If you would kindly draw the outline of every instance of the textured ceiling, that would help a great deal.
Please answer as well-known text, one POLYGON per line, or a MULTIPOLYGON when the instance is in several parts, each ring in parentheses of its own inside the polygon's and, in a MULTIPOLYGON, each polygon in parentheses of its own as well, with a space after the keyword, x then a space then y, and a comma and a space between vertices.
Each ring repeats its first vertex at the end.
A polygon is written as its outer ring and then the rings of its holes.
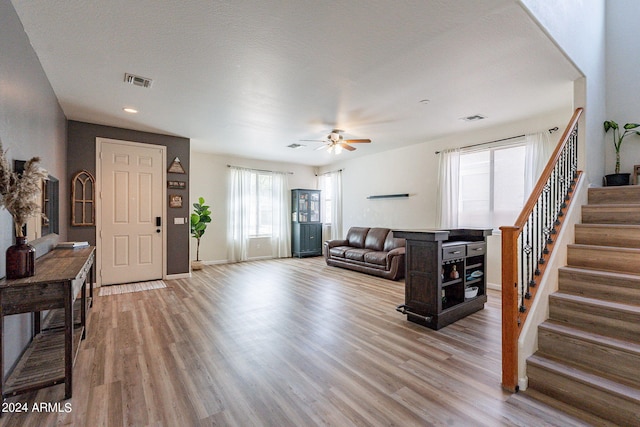
POLYGON ((285 147, 302 139, 321 139, 334 127, 347 130, 347 137, 372 139, 373 144, 358 144, 358 150, 339 155, 353 157, 417 143, 451 134, 509 122, 571 106, 572 83, 580 75, 514 0, 367 0, 281 1, 143 0, 11 0, 68 119, 188 137, 194 150, 313 165, 324 165, 335 159, 311 142, 296 150, 285 147), (127 72, 154 79, 150 90, 125 84, 122 80, 127 72), (488 118, 471 124, 459 118, 478 113, 488 118), (130 106, 140 110, 136 115, 125 114, 121 108, 130 106))

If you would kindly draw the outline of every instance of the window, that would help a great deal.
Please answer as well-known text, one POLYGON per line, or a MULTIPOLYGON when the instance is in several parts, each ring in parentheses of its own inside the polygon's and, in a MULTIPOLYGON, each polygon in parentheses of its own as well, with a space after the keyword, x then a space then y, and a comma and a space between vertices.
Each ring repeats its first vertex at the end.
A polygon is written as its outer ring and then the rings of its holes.
POLYGON ((250 228, 249 237, 268 237, 272 235, 273 214, 272 175, 267 173, 252 172, 250 180, 249 226, 250 228))
POLYGON ((467 226, 474 227, 496 227, 513 224, 524 204, 524 190, 525 148, 524 141, 513 145, 471 151, 460 154, 460 192, 458 222, 461 227, 467 226))
POLYGON ((331 174, 325 174, 320 176, 320 183, 319 188, 321 189, 322 201, 321 205, 322 213, 322 222, 326 225, 330 225, 332 222, 333 196, 333 190, 332 179, 333 179, 331 174))

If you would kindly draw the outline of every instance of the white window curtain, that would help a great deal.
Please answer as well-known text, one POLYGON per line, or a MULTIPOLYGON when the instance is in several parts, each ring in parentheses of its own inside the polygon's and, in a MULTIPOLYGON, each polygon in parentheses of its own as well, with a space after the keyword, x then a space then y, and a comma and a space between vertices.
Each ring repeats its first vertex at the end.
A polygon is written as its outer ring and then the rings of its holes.
POLYGON ((548 161, 555 148, 551 139, 549 131, 545 131, 537 133, 525 135, 525 150, 524 187, 525 200, 529 197, 548 161))
MULTIPOLYGON (((249 259, 249 243, 251 231, 250 226, 251 204, 250 200, 255 196, 251 194, 251 187, 253 171, 248 169, 229 167, 229 205, 227 239, 227 255, 230 262, 244 261, 249 259)), ((291 257, 290 244, 291 235, 290 228, 290 198, 287 175, 283 173, 272 172, 272 232, 271 237, 272 253, 273 257, 291 257)))
POLYGON ((459 195, 460 163, 460 150, 456 148, 441 151, 438 155, 439 157, 439 164, 437 202, 437 212, 436 227, 445 229, 458 227, 459 195))
POLYGON ((251 197, 251 171, 245 169, 230 167, 229 182, 229 205, 227 239, 227 257, 230 262, 234 262, 243 261, 248 259, 248 255, 250 228, 250 205, 249 201, 251 197))
POLYGON ((272 254, 274 258, 291 257, 291 240, 290 203, 291 197, 288 182, 288 175, 284 173, 278 173, 274 172, 272 178, 272 207, 273 211, 272 220, 272 236, 271 240, 272 250, 272 254))
POLYGON ((323 210, 328 209, 329 211, 325 211, 323 221, 327 221, 326 218, 332 219, 324 224, 329 226, 330 233, 325 237, 329 239, 342 239, 342 170, 332 172, 328 172, 321 176, 319 188, 322 193, 322 198, 326 201, 326 195, 330 193, 331 202, 328 207, 326 202, 322 208, 323 210))
POLYGON ((331 187, 330 191, 332 195, 331 214, 332 221, 331 228, 330 239, 342 239, 342 230, 343 226, 342 215, 342 170, 328 173, 330 179, 329 180, 331 187))

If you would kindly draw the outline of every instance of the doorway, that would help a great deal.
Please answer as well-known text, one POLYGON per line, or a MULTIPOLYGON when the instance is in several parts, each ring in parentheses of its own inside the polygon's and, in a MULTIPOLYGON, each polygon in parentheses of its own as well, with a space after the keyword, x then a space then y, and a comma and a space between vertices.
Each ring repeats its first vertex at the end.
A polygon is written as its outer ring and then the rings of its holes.
POLYGON ((105 285, 138 282, 162 279, 166 270, 166 260, 165 217, 166 205, 164 185, 166 178, 166 146, 96 138, 96 177, 97 203, 96 210, 97 280, 99 285, 105 285))

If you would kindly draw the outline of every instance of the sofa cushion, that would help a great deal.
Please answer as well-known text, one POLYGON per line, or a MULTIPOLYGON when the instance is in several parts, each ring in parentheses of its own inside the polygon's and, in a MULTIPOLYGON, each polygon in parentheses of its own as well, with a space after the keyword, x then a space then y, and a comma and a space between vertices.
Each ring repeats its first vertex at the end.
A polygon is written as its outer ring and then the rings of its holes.
POLYGON ((333 257, 344 258, 345 256, 345 252, 350 249, 353 249, 349 246, 338 246, 336 247, 331 247, 329 250, 329 254, 333 257))
POLYGON ((382 251, 384 246, 385 240, 390 231, 388 228, 371 228, 367 234, 364 247, 367 249, 370 249, 374 251, 382 251))
POLYGON ((364 248, 365 241, 367 233, 368 233, 369 229, 368 227, 351 227, 347 233, 346 240, 349 242, 348 245, 357 248, 364 248))
POLYGON ((364 255, 364 260, 366 263, 384 266, 386 266, 387 258, 387 252, 381 251, 372 251, 365 254, 364 255))
POLYGON ((371 252, 371 250, 367 249, 357 249, 351 248, 345 252, 345 259, 347 259, 357 261, 364 262, 364 257, 366 253, 371 252))
POLYGON ((405 247, 406 243, 406 242, 404 238, 394 238, 393 235, 393 231, 390 231, 387 236, 385 241, 383 250, 385 251, 389 251, 396 248, 401 247, 405 247))

